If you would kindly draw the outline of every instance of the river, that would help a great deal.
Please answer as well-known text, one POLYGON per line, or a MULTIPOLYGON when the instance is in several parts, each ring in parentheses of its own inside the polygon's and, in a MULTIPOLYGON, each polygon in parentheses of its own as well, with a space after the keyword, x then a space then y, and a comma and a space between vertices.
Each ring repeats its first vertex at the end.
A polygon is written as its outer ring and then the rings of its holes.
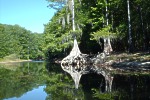
POLYGON ((150 100, 150 74, 128 74, 114 73, 109 71, 104 68, 103 68, 96 66, 80 66, 82 67, 76 66, 61 66, 58 64, 54 64, 43 62, 23 62, 21 63, 14 63, 0 64, 0 100, 150 100))

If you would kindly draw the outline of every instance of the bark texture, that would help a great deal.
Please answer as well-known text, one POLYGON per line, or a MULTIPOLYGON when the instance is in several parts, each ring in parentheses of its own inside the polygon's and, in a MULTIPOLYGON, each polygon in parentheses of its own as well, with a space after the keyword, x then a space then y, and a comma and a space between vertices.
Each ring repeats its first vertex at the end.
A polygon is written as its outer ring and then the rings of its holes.
POLYGON ((80 48, 79 50, 78 44, 76 39, 74 39, 74 44, 73 48, 68 56, 64 58, 61 62, 61 65, 89 65, 93 64, 91 65, 101 64, 105 62, 106 58, 110 53, 112 50, 112 48, 109 40, 106 42, 104 42, 104 51, 102 53, 98 53, 97 55, 91 57, 90 55, 81 53, 80 48))
POLYGON ((61 63, 61 64, 66 65, 79 65, 90 64, 91 63, 91 59, 89 58, 87 54, 82 54, 78 46, 77 40, 75 38, 74 40, 74 44, 73 48, 68 56, 63 59, 61 63))

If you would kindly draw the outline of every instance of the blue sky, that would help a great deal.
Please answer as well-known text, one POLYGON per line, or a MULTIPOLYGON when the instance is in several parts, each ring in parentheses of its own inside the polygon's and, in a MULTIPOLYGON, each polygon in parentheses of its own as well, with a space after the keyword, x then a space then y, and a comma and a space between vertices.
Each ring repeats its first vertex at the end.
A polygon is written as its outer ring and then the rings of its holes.
POLYGON ((47 7, 48 3, 46 0, 0 0, 0 23, 5 24, 9 24, 13 25, 17 24, 21 26, 22 27, 26 28, 26 29, 31 31, 34 32, 42 33, 44 30, 44 26, 42 25, 48 23, 50 19, 51 19, 54 14, 55 10, 51 9, 47 7))

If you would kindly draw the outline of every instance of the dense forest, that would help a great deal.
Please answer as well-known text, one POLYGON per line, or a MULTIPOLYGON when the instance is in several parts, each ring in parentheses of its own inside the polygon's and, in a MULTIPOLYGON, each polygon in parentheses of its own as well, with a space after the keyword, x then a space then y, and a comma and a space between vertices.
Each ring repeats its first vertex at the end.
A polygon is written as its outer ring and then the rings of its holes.
POLYGON ((56 13, 48 23, 44 25, 45 29, 43 34, 33 33, 18 25, 12 25, 0 24, 0 58, 3 58, 7 56, 12 55, 18 58, 25 59, 42 59, 45 53, 46 59, 50 60, 56 58, 62 58, 68 54, 73 46, 73 41, 75 37, 78 41, 79 47, 82 53, 91 54, 96 54, 103 51, 104 47, 104 42, 110 41, 112 48, 114 52, 131 52, 129 53, 140 51, 150 51, 150 22, 149 18, 150 14, 150 0, 145 1, 143 0, 45 0, 49 2, 48 8, 56 9, 56 13))
POLYGON ((9 58, 16 59, 42 59, 44 56, 42 49, 43 43, 44 43, 43 34, 33 33, 30 31, 18 25, 12 25, 0 24, 0 38, 1 36, 0 43, 0 58, 3 59, 9 56, 9 58))
POLYGON ((77 39, 79 43, 79 47, 82 53, 95 54, 99 52, 102 52, 104 48, 104 42, 109 39, 111 42, 112 48, 114 52, 131 52, 129 53, 140 51, 148 51, 150 46, 150 20, 148 20, 150 15, 150 4, 150 0, 145 1, 143 0, 46 0, 50 2, 49 3, 48 7, 51 8, 56 9, 57 11, 51 20, 45 25, 44 36, 45 42, 43 48, 45 52, 47 59, 59 58, 65 56, 69 53, 71 48, 73 44, 73 39, 75 38, 77 39), (71 27, 76 26, 73 28, 71 27), (73 22, 71 21, 74 20, 73 22))

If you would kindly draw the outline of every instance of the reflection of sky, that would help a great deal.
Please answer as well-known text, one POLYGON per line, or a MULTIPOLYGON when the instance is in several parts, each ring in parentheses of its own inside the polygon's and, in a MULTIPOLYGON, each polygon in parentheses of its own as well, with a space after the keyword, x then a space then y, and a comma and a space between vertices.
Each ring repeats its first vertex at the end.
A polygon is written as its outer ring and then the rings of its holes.
POLYGON ((39 87, 32 90, 24 94, 20 97, 17 98, 15 97, 7 99, 3 99, 6 100, 45 100, 47 95, 45 91, 44 90, 45 86, 39 86, 39 87))

